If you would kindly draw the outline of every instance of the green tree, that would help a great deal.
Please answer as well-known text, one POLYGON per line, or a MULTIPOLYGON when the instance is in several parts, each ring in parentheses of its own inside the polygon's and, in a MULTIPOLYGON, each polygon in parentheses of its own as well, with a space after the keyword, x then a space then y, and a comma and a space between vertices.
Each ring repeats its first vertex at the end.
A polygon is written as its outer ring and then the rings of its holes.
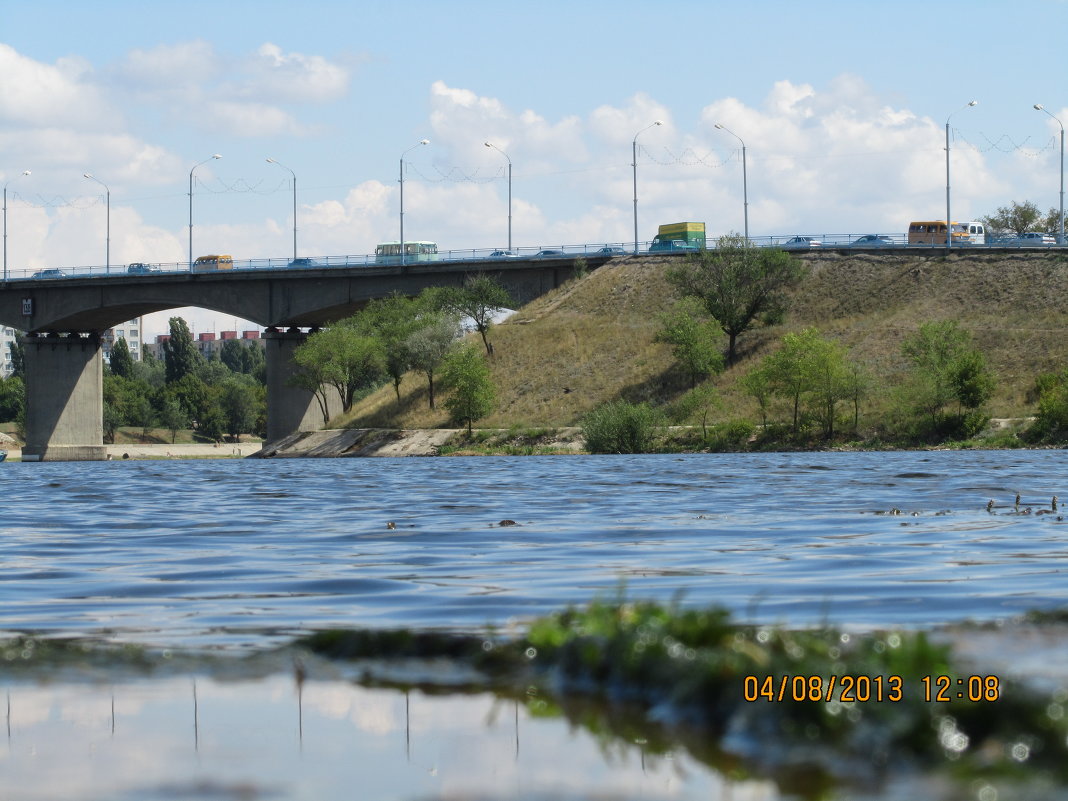
POLYGON ((496 390, 493 383, 489 367, 477 346, 464 345, 453 350, 445 361, 442 377, 442 386, 451 392, 444 404, 454 422, 462 425, 466 424, 469 437, 472 432, 473 422, 489 414, 493 409, 496 399, 496 390))
POLYGON ((166 382, 171 383, 179 380, 188 374, 193 373, 205 360, 196 348, 186 321, 180 317, 171 317, 169 321, 169 338, 163 342, 162 346, 164 357, 166 382))
POLYGON ((17 338, 13 338, 9 343, 9 351, 11 359, 11 372, 8 378, 16 378, 25 379, 25 345, 17 338))
POLYGON ((400 388, 403 377, 411 368, 411 356, 405 341, 421 326, 427 310, 427 304, 421 300, 394 295, 386 298, 371 300, 356 318, 357 324, 361 330, 379 340, 383 349, 385 369, 392 381, 398 405, 401 399, 400 388))
POLYGON ((685 423, 695 419, 700 421, 703 441, 708 439, 708 428, 709 416, 720 404, 719 394, 715 386, 710 383, 705 383, 692 388, 686 393, 673 405, 672 416, 681 423, 685 423))
POLYGON ((699 299, 710 317, 718 323, 728 338, 727 364, 734 364, 737 354, 736 347, 737 337, 761 320, 780 317, 785 306, 785 291, 803 276, 803 265, 798 259, 779 249, 753 247, 737 234, 720 237, 715 249, 698 251, 688 255, 684 263, 668 270, 668 279, 682 295, 699 299))
POLYGON ((25 407, 25 387, 24 380, 20 377, 12 376, 0 380, 0 422, 9 422, 17 420, 24 411, 25 407))
POLYGON ((157 418, 156 412, 149 398, 141 393, 133 396, 126 406, 126 418, 129 425, 141 428, 142 440, 147 440, 151 428, 155 425, 157 418))
POLYGON ((179 403, 188 420, 192 423, 200 424, 205 420, 209 413, 213 404, 210 389, 197 375, 190 373, 177 381, 166 385, 160 404, 162 406, 171 397, 179 403))
POLYGON ((172 445, 175 441, 178 430, 184 429, 189 423, 189 417, 179 400, 173 395, 166 395, 163 399, 159 413, 159 419, 162 426, 170 431, 172 445))
POLYGON ((132 378, 134 374, 134 362, 127 343, 124 337, 119 337, 111 347, 109 363, 112 374, 125 378, 132 378))
POLYGON ((851 390, 849 363, 844 349, 840 344, 822 336, 816 328, 811 327, 798 332, 787 333, 782 339, 780 348, 765 358, 759 368, 751 371, 743 381, 748 391, 765 407, 767 395, 778 396, 787 400, 792 409, 792 428, 796 433, 800 428, 802 410, 807 412, 820 423, 825 437, 833 437, 838 404, 850 396, 851 390))
POLYGON ((385 376, 385 354, 381 343, 373 337, 363 334, 352 321, 342 321, 327 329, 311 334, 306 341, 295 350, 293 358, 298 368, 299 380, 306 386, 311 386, 312 380, 317 381, 320 389, 312 391, 323 392, 325 386, 333 387, 339 393, 344 411, 349 411, 360 394, 378 385, 385 376))
POLYGON ((164 362, 153 356, 151 352, 145 350, 140 361, 134 362, 132 374, 133 379, 139 380, 156 389, 163 387, 166 379, 164 362))
MULTIPOLYGON (((1040 225, 1044 226, 1046 221, 1042 219, 1042 215, 1037 206, 1029 201, 1024 201, 1021 205, 1014 201, 1007 207, 999 207, 995 214, 979 218, 986 228, 988 236, 1002 236, 1010 233, 1018 235, 1028 231, 1033 231, 1040 225)), ((1047 226, 1042 230, 1050 230, 1047 226)))
POLYGON ((703 318, 701 304, 694 298, 685 298, 674 307, 672 311, 660 316, 660 329, 656 337, 658 341, 671 345, 673 355, 690 379, 691 389, 695 389, 701 379, 721 371, 724 365, 724 359, 716 344, 718 329, 713 322, 703 318))
POLYGON ((230 339, 224 342, 220 354, 220 361, 234 373, 256 376, 265 362, 265 356, 262 348, 253 340, 230 339))
POLYGON ((458 331, 458 319, 447 313, 439 313, 434 315, 427 315, 420 327, 407 337, 405 344, 412 368, 420 371, 426 376, 428 383, 428 396, 430 409, 435 409, 435 376, 444 363, 455 342, 458 331))
POLYGON ((249 377, 235 376, 222 383, 218 388, 218 405, 222 415, 224 429, 235 441, 240 442, 240 435, 254 430, 259 412, 261 399, 256 382, 249 377))
POLYGON ((483 273, 472 276, 466 276, 462 287, 443 287, 436 295, 443 310, 470 320, 475 329, 480 335, 488 355, 493 357, 493 348, 488 339, 488 333, 492 324, 493 317, 501 311, 511 307, 514 302, 506 289, 494 278, 483 273))
POLYGON ((1041 226, 1041 230, 1059 237, 1061 227, 1061 217, 1059 208, 1051 208, 1042 222, 1041 226))
POLYGON ((116 408, 114 404, 105 399, 103 403, 102 423, 103 429, 103 438, 109 443, 114 444, 117 430, 123 423, 124 418, 121 412, 116 408))
POLYGON ((743 390, 757 401, 761 417, 762 427, 767 428, 767 415, 772 394, 769 375, 763 364, 749 370, 741 379, 740 383, 743 390))
POLYGON ((927 430, 919 432, 926 437, 965 437, 974 435, 988 420, 980 411, 993 392, 997 382, 986 364, 984 354, 972 345, 971 335, 954 320, 924 323, 916 332, 905 339, 902 345, 902 353, 911 364, 911 381, 907 388, 912 406, 924 417, 927 430), (956 401, 957 407, 955 414, 946 414, 945 407, 956 401))

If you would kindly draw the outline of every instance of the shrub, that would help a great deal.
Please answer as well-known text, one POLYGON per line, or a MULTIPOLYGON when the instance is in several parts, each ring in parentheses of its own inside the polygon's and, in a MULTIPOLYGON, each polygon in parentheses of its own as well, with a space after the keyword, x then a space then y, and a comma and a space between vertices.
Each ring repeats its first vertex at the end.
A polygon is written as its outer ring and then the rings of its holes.
POLYGON ((714 450, 740 450, 745 449, 750 439, 755 432, 756 427, 753 423, 743 420, 738 420, 720 424, 713 426, 706 441, 707 445, 714 450))
POLYGON ((582 429, 587 449, 592 453, 640 453, 649 452, 654 449, 656 428, 660 422, 660 415, 646 403, 633 404, 620 400, 601 405, 590 412, 583 418, 582 429))

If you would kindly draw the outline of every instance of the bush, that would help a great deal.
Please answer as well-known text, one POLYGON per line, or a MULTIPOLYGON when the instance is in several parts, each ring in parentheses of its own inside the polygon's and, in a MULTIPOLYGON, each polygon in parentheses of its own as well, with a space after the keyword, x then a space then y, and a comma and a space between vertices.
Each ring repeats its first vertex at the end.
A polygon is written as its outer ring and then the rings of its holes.
POLYGON ((738 420, 713 426, 706 441, 707 446, 714 450, 744 450, 755 432, 756 427, 753 423, 743 420, 738 420))
POLYGON ((604 404, 591 411, 583 418, 582 429, 587 449, 592 453, 644 453, 654 450, 656 428, 660 422, 660 415, 646 403, 632 404, 621 400, 604 404))

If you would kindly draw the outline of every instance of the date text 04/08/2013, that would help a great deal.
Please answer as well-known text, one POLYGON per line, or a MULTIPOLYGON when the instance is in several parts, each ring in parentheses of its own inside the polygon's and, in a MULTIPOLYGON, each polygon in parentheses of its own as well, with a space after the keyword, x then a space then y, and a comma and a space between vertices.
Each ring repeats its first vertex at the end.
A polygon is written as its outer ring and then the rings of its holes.
MULTIPOLYGON (((757 676, 746 675, 743 682, 743 699, 748 702, 766 701, 771 702, 827 702, 836 701, 844 703, 887 702, 901 702, 905 696, 905 681, 900 675, 832 675, 828 676, 810 675, 757 676)), ((926 675, 919 678, 918 683, 924 701, 931 702, 969 701, 976 702, 999 700, 1002 680, 996 675, 974 675, 957 677, 946 675, 926 675)))

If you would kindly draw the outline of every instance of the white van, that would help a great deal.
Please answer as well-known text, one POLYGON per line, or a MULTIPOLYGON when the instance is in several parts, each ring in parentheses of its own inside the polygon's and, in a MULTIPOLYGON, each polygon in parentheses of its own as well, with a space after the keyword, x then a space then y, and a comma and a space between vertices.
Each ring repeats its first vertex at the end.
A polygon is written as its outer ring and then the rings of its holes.
POLYGON ((955 223, 953 228, 955 238, 958 231, 961 233, 960 244, 982 245, 986 245, 986 240, 985 227, 983 223, 974 221, 959 224, 955 223))

